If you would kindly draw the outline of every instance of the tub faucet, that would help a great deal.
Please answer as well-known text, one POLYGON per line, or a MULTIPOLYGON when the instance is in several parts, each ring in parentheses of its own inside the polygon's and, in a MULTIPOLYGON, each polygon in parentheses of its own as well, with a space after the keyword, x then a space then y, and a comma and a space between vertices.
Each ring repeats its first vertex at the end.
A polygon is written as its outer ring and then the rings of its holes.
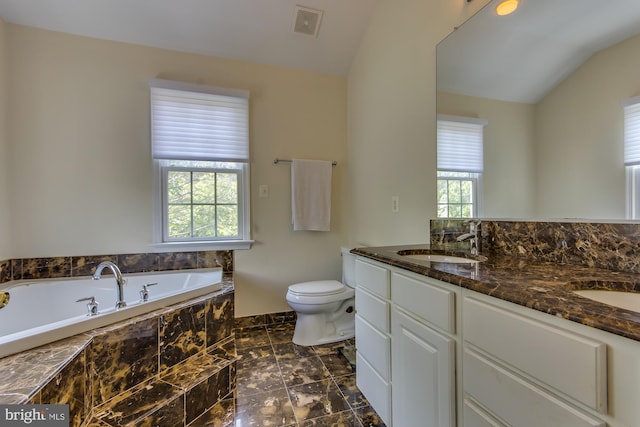
POLYGON ((111 269, 116 279, 118 295, 117 296, 116 309, 126 307, 126 302, 124 299, 124 290, 123 288, 126 283, 126 279, 123 279, 121 272, 117 265, 110 261, 105 261, 100 263, 97 267, 93 276, 93 280, 98 280, 101 278, 101 274, 104 269, 107 268, 111 269))
POLYGON ((461 235, 455 239, 459 242, 466 241, 468 240, 470 244, 470 251, 471 255, 478 255, 480 248, 480 232, 479 225, 481 224, 481 220, 474 220, 472 219, 464 221, 464 223, 469 225, 469 232, 461 235))

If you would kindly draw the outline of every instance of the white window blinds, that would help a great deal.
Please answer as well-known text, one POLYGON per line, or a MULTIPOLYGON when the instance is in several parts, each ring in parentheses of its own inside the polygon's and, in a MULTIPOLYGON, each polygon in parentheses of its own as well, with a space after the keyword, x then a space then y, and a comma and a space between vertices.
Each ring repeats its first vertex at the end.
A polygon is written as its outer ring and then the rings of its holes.
POLYGON ((482 173, 483 169, 483 129, 487 122, 486 120, 472 118, 442 115, 438 115, 437 128, 437 168, 442 171, 482 173))
POLYGON ((239 162, 249 162, 249 130, 248 119, 249 93, 245 91, 154 79, 150 83, 152 150, 153 159, 197 160, 239 162))
POLYGON ((625 166, 635 166, 640 165, 640 97, 634 97, 623 103, 624 109, 624 162, 625 166))

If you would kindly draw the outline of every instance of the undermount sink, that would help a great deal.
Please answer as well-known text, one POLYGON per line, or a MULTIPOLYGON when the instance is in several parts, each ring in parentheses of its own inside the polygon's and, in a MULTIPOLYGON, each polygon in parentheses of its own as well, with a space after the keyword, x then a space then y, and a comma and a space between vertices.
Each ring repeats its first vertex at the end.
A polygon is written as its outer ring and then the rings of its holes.
POLYGON ((421 261, 463 264, 476 264, 486 260, 486 257, 478 256, 474 258, 469 258, 462 256, 443 254, 430 253, 423 250, 403 250, 396 253, 405 258, 421 261))
POLYGON ((624 309, 640 313, 640 293, 620 291, 600 290, 574 290, 573 292, 578 295, 598 302, 624 309))

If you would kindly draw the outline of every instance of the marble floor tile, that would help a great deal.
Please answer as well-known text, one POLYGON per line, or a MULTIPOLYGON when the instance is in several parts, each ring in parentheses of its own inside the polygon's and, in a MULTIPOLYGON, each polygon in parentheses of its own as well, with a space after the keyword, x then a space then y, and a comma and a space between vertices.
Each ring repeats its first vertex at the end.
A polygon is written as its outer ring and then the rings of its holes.
POLYGON ((356 382, 356 375, 354 374, 344 376, 336 377, 335 376, 334 380, 340 390, 352 409, 368 406, 370 404, 357 387, 356 382))
POLYGON ((327 369, 333 377, 343 376, 344 375, 355 374, 355 368, 351 364, 346 358, 345 356, 338 352, 332 354, 327 354, 319 356, 321 360, 327 369))
POLYGON ((275 355, 278 360, 283 359, 292 359, 309 357, 317 355, 313 347, 306 347, 294 344, 291 342, 286 342, 284 343, 279 343, 273 344, 273 348, 275 355))
POLYGON ((281 370, 282 376, 287 386, 292 386, 320 381, 329 378, 331 375, 318 356, 314 356, 310 357, 297 359, 280 359, 278 362, 281 370))
POLYGON ((296 420, 291 402, 286 389, 283 388, 278 390, 246 396, 238 395, 236 406, 236 413, 235 420, 237 426, 248 427, 296 426, 296 420))
POLYGON ((336 414, 350 409, 349 405, 335 383, 332 379, 320 381, 289 387, 288 391, 297 421, 302 422, 323 416, 336 414))
POLYGON ((258 359, 274 355, 273 347, 270 344, 265 346, 255 347, 239 349, 237 352, 237 359, 238 363, 250 362, 258 359))
MULTIPOLYGON (((241 337, 237 349, 237 378, 238 382, 235 415, 235 427, 259 426, 264 427, 278 426, 283 427, 386 427, 356 386, 355 369, 339 350, 355 343, 353 339, 331 344, 309 347, 298 346, 291 342, 295 323, 289 322, 257 327, 247 327, 240 332, 236 331, 236 337, 241 337)), ((195 420, 192 427, 227 427, 224 423, 214 424, 210 421, 198 425, 195 420)))
POLYGON ((306 421, 301 425, 304 427, 361 427, 361 423, 355 414, 351 411, 345 411, 340 413, 327 416, 321 417, 306 421))
POLYGON ((268 333, 272 344, 279 343, 291 343, 293 336, 295 327, 293 323, 281 323, 283 324, 269 325, 267 328, 268 333))
POLYGON ((260 326, 258 327, 253 327, 240 329, 236 330, 236 347, 238 350, 250 347, 255 347, 259 346, 270 345, 269 337, 266 330, 265 326, 260 326))
POLYGON ((284 387, 284 383, 280 369, 276 361, 275 356, 269 355, 270 356, 255 359, 251 361, 238 363, 236 376, 237 392, 239 396, 246 396, 266 391, 271 391, 280 389, 284 387))
POLYGON ((384 422, 380 419, 376 412, 369 406, 365 406, 360 408, 355 409, 354 412, 359 420, 363 427, 386 427, 384 422))

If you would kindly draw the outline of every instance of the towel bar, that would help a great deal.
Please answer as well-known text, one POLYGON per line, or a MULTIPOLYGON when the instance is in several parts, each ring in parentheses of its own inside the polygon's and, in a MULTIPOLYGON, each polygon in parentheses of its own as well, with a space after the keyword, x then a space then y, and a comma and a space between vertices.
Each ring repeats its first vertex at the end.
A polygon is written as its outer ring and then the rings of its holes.
MULTIPOLYGON (((273 162, 274 164, 278 164, 280 162, 287 162, 289 163, 293 161, 289 159, 283 159, 275 158, 273 162)), ((337 161, 332 161, 332 165, 335 166, 337 165, 337 161)))

